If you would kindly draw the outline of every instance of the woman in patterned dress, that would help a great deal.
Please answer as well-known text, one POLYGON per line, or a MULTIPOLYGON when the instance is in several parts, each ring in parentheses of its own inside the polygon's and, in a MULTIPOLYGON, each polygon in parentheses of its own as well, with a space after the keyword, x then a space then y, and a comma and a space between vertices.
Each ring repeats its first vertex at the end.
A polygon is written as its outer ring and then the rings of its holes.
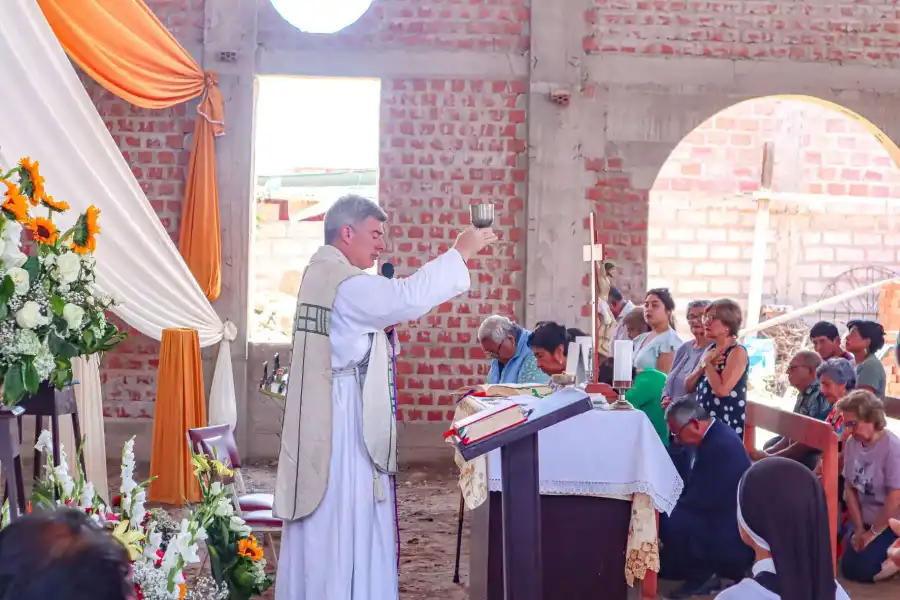
POLYGON ((697 397, 699 402, 707 411, 709 415, 729 426, 743 439, 749 367, 748 353, 745 347, 737 343, 736 338, 742 322, 742 314, 738 303, 728 299, 715 300, 705 311, 704 322, 707 338, 714 341, 701 360, 695 373, 700 372, 700 377, 697 386, 697 397))

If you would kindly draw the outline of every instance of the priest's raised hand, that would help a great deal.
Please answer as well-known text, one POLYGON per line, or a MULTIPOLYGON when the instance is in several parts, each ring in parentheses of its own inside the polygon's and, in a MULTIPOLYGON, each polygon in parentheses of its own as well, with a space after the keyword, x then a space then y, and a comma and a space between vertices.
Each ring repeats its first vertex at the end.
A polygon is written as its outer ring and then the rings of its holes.
POLYGON ((470 226, 458 235, 454 248, 462 256, 463 260, 467 261, 472 258, 482 250, 493 243, 498 239, 492 228, 477 228, 470 226))

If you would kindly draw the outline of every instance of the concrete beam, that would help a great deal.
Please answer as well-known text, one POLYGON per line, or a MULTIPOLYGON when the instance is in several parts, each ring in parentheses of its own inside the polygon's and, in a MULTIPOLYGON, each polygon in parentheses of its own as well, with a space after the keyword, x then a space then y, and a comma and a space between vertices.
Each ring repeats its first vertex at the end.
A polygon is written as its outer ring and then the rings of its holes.
POLYGON ((256 95, 254 60, 257 43, 257 0, 207 0, 204 41, 204 69, 219 71, 219 83, 225 105, 226 135, 216 140, 216 159, 218 175, 222 242, 222 295, 213 305, 221 318, 231 320, 237 327, 238 335, 232 346, 232 355, 237 402, 238 424, 235 433, 239 446, 247 448, 249 441, 249 423, 251 416, 248 410, 247 353, 249 314, 249 262, 254 206, 252 202, 254 174, 254 132, 256 95))
POLYGON ((300 51, 285 51, 271 50, 261 46, 256 53, 256 73, 261 76, 357 77, 384 78, 396 78, 405 77, 509 80, 526 78, 528 74, 528 61, 526 56, 506 53, 469 51, 432 51, 410 52, 406 50, 338 50, 330 52, 325 56, 318 50, 300 51))

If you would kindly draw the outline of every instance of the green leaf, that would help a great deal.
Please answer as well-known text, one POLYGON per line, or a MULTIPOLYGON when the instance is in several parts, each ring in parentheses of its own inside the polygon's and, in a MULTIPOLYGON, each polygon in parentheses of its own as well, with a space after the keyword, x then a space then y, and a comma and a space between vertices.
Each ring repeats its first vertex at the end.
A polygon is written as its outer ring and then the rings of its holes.
POLYGON ((26 271, 28 272, 30 282, 36 281, 39 276, 40 272, 40 265, 38 257, 33 255, 28 258, 22 267, 26 271))
POLYGON ((33 359, 28 359, 24 361, 23 366, 24 371, 23 373, 25 390, 30 394, 37 394, 41 381, 40 377, 35 367, 33 359))
POLYGON ((7 317, 9 313, 9 309, 8 305, 4 302, 0 302, 0 319, 3 319, 7 317))
POLYGON ((93 347, 95 339, 92 329, 85 329, 83 332, 83 337, 86 347, 93 347))
POLYGON ((0 304, 6 305, 7 302, 12 298, 15 293, 15 285, 11 277, 7 274, 3 279, 0 285, 0 304))
POLYGON ((10 366, 4 377, 4 396, 8 404, 15 404, 19 402, 25 394, 24 371, 24 364, 18 363, 10 366))
POLYGON ((71 359, 79 355, 79 351, 77 347, 71 343, 59 337, 58 335, 51 333, 48 339, 49 346, 52 353, 56 356, 58 356, 71 359))
POLYGON ((64 309, 65 305, 65 301, 58 295, 54 295, 50 300, 50 306, 53 313, 58 316, 62 316, 64 309))

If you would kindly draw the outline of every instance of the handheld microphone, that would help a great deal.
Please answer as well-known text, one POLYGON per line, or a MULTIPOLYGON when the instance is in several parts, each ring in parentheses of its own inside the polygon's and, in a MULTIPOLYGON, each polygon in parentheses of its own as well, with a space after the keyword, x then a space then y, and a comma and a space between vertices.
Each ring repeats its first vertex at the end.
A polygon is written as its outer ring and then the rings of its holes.
POLYGON ((394 265, 390 262, 383 262, 381 269, 381 275, 389 279, 393 278, 395 270, 394 265))

